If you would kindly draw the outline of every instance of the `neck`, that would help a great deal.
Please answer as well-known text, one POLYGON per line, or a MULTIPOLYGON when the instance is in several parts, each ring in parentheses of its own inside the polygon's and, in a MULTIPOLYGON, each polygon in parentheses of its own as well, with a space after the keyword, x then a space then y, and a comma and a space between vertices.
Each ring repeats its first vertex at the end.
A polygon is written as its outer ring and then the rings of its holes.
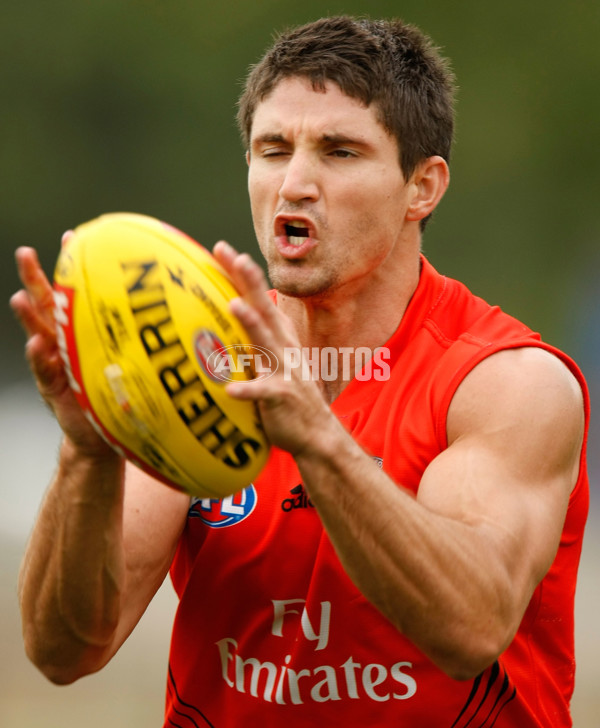
POLYGON ((414 256, 410 263, 397 270, 393 276, 386 275, 387 280, 372 279, 365 285, 347 285, 317 296, 298 298, 278 293, 278 306, 292 320, 302 346, 312 352, 313 348, 323 349, 328 346, 338 352, 338 377, 325 382, 321 377, 320 383, 326 398, 331 402, 347 385, 352 378, 347 376, 348 366, 354 372, 355 353, 358 348, 370 350, 371 354, 386 343, 398 327, 419 281, 420 261, 418 256, 414 256))

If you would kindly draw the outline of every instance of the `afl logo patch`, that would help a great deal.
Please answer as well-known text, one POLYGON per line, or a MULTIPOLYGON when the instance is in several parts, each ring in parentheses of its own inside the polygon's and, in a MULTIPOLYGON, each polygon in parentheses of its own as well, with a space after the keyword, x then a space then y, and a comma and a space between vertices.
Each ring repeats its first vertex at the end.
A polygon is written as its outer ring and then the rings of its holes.
POLYGON ((190 518, 198 518, 206 525, 212 528, 222 528, 237 524, 247 518, 255 508, 257 501, 257 492, 252 484, 240 492, 222 499, 194 498, 188 513, 190 518))

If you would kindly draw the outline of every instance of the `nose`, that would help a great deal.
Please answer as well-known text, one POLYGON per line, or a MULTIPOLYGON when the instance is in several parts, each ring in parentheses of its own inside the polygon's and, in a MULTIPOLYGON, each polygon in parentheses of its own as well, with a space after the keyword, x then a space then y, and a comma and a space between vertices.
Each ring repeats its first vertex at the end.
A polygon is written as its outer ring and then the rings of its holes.
POLYGON ((318 199, 320 192, 319 175, 316 162, 312 159, 306 153, 298 151, 294 151, 290 156, 285 167, 284 177, 279 191, 280 197, 289 202, 298 202, 304 200, 308 200, 313 201, 318 199))

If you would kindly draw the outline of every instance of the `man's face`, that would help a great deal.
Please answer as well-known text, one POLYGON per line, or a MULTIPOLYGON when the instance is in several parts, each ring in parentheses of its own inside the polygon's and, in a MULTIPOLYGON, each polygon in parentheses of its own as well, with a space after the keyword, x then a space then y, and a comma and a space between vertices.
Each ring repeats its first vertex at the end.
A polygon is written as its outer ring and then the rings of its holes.
POLYGON ((249 191, 256 236, 267 263, 272 284, 285 295, 314 296, 346 286, 349 293, 356 292, 365 283, 375 283, 390 254, 402 243, 409 187, 403 178, 396 141, 377 120, 374 109, 344 94, 336 84, 328 81, 325 92, 314 91, 307 78, 293 77, 279 82, 274 89, 257 107, 253 121, 249 155, 249 191))

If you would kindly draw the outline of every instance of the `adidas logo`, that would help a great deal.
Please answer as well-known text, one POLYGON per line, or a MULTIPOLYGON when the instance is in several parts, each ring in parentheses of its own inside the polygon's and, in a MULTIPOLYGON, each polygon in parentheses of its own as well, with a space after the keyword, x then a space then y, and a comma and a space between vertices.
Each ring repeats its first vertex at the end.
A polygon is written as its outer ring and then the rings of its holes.
POLYGON ((301 483, 289 491, 292 497, 284 499, 281 504, 282 511, 288 512, 300 508, 315 508, 312 502, 307 496, 302 483, 301 483))

